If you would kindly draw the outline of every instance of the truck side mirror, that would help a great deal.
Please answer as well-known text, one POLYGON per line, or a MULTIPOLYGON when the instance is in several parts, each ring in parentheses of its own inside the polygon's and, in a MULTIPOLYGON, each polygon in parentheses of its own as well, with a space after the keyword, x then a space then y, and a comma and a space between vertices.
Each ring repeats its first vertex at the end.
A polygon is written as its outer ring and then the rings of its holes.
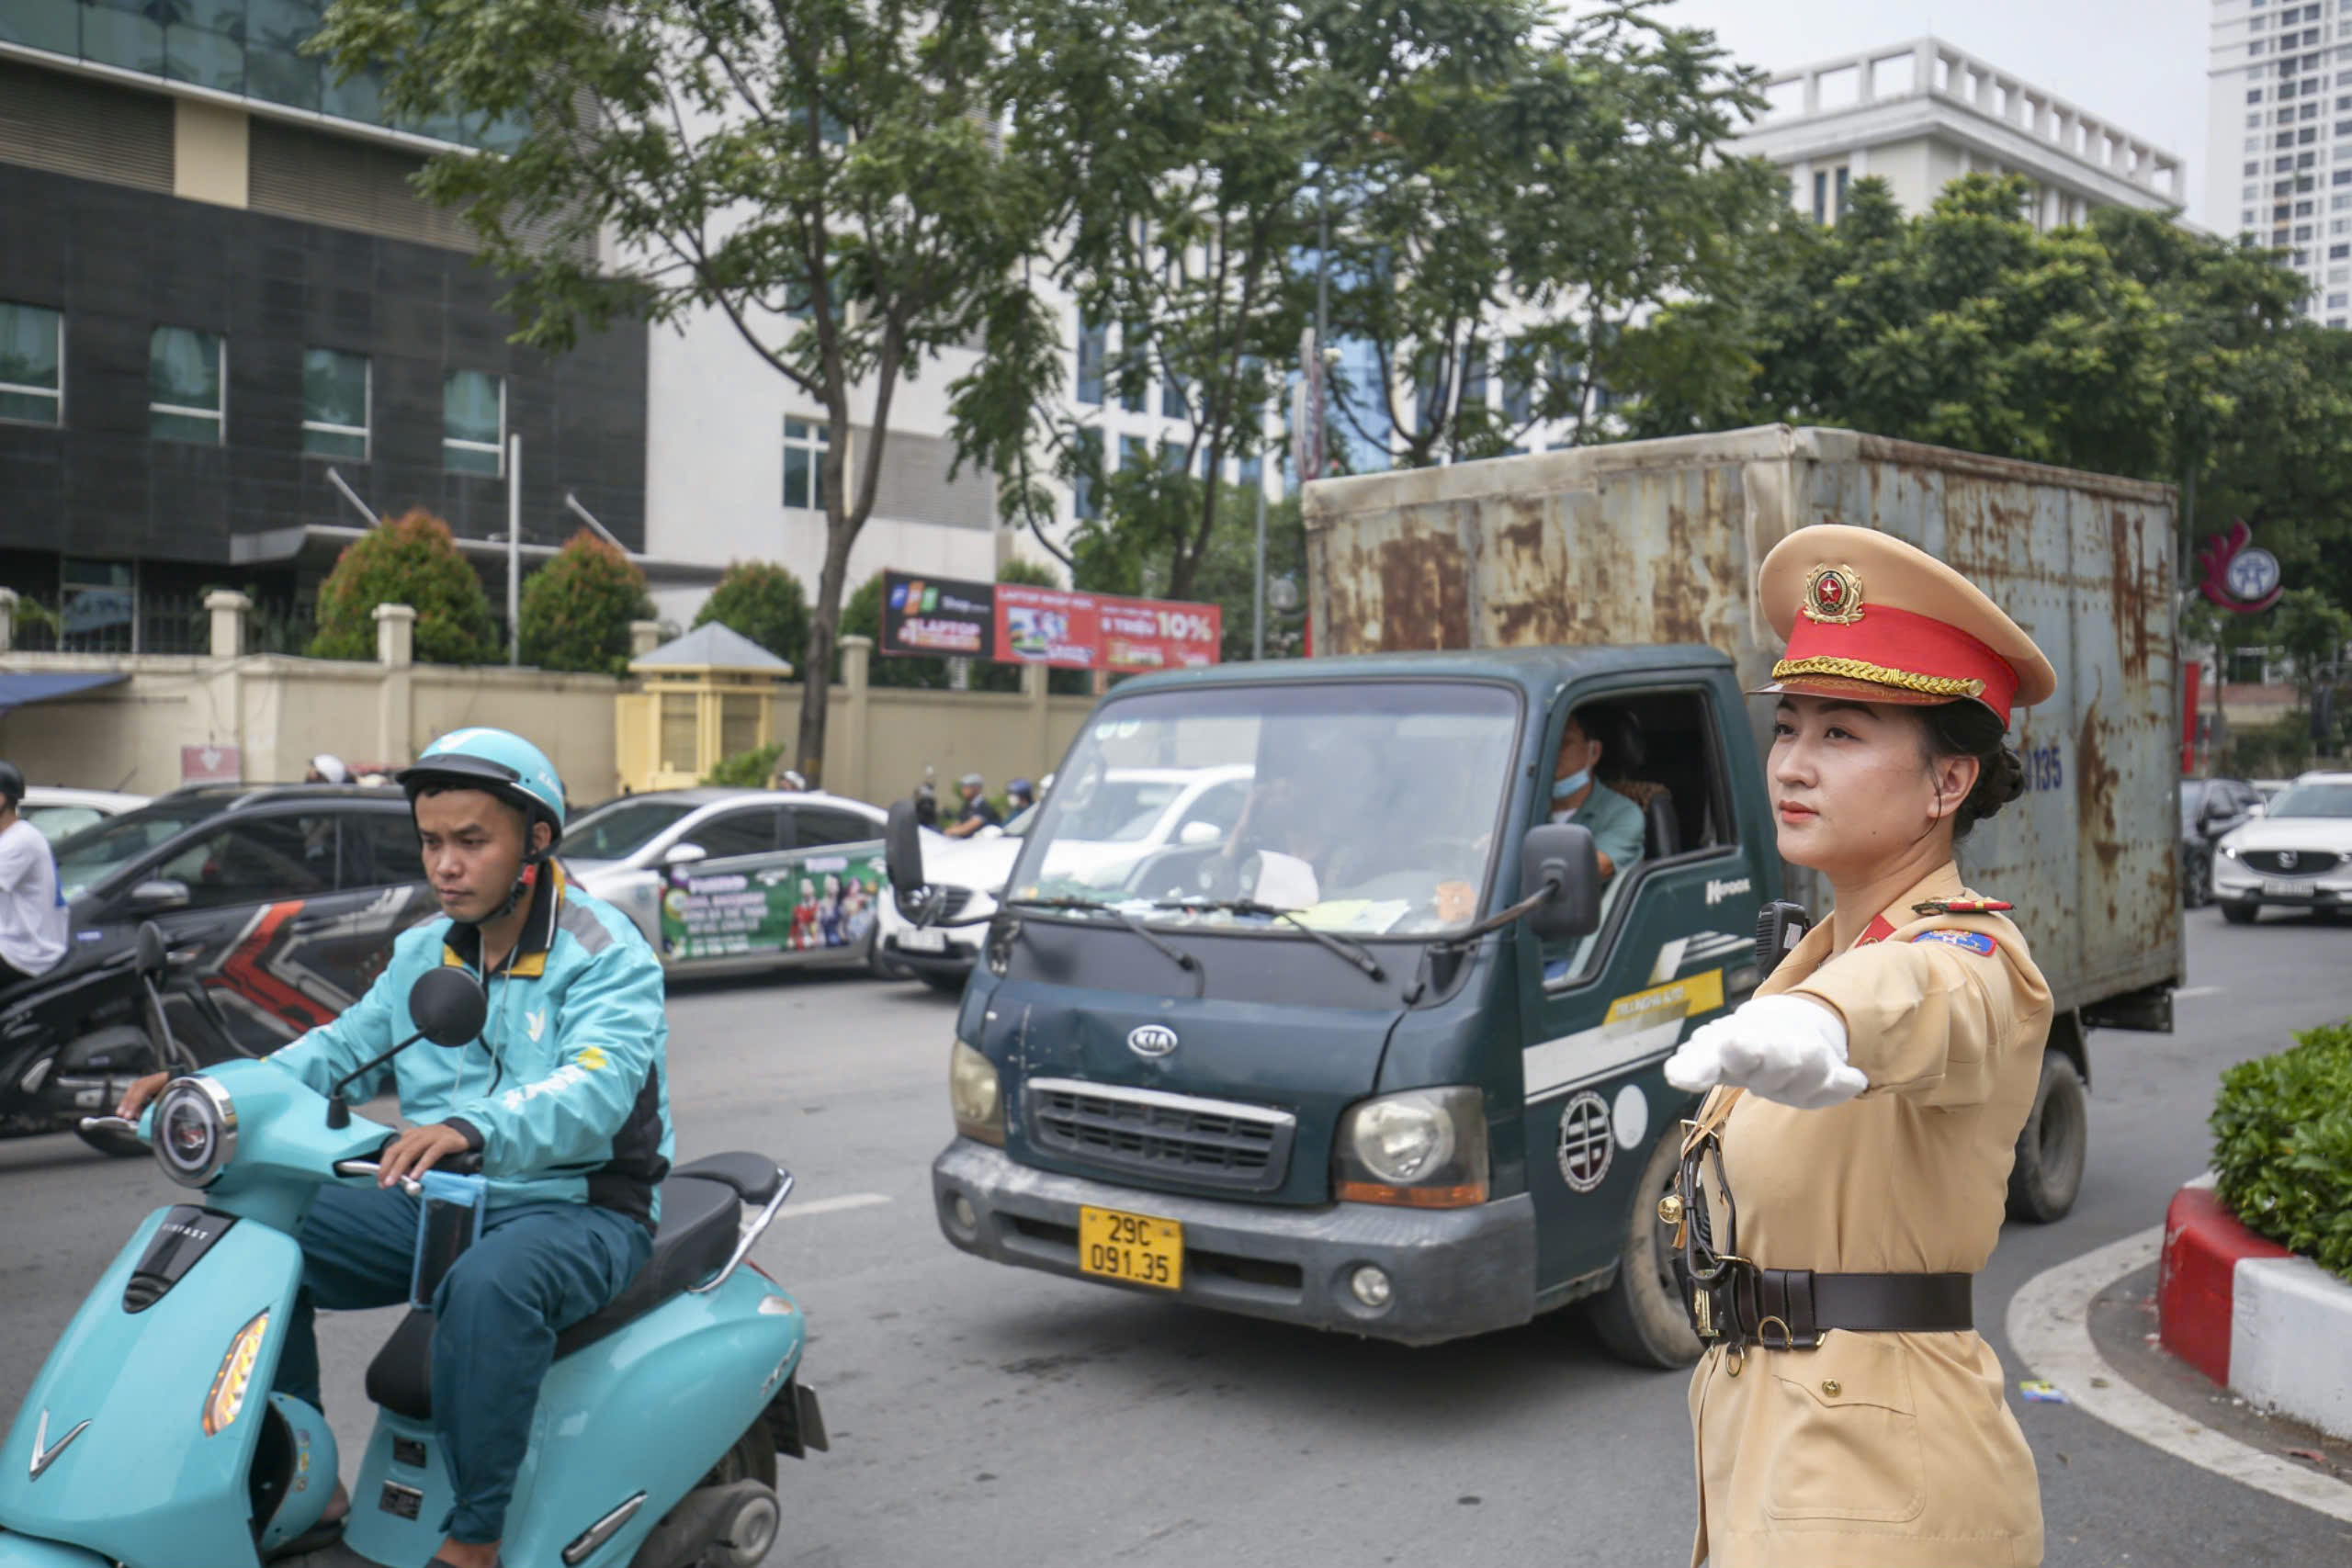
POLYGON ((1555 884, 1551 896, 1527 915, 1530 927, 1542 942, 1557 942, 1586 935, 1598 929, 1601 878, 1591 832, 1582 826, 1546 823, 1529 829, 1521 842, 1520 887, 1523 897, 1532 897, 1548 883, 1555 884))
POLYGON ((918 919, 919 901, 916 897, 926 887, 920 825, 914 801, 909 799, 894 802, 888 809, 885 835, 886 864, 893 895, 901 914, 911 919, 918 919))

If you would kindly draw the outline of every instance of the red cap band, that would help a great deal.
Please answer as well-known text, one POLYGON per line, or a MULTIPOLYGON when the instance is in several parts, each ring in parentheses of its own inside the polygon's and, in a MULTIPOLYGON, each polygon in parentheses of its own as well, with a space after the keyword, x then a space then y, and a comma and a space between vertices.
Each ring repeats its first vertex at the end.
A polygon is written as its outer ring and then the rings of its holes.
POLYGON ((1800 678, 1805 672, 1869 681, 1911 690, 1919 690, 1903 678, 1982 682, 1982 691, 1975 695, 1996 714, 2006 728, 2019 680, 2017 671, 1988 645, 1950 623, 1892 606, 1872 604, 1850 623, 1823 622, 1801 615, 1792 629, 1782 666, 1818 660, 1849 661, 1877 671, 1826 670, 1783 672, 1776 666, 1775 679, 1800 678))

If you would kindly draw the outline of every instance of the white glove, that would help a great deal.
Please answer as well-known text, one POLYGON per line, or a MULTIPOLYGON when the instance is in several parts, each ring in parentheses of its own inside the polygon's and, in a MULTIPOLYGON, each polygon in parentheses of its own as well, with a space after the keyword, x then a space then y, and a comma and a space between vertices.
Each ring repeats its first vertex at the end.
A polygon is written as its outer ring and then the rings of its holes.
POLYGON ((1695 1092, 1724 1085, 1744 1088, 1766 1099, 1804 1110, 1828 1108, 1854 1098, 1869 1087, 1867 1077, 1848 1063, 1848 1032, 1842 1019, 1832 1009, 1794 994, 1754 998, 1728 1015, 1701 1027, 1665 1062, 1665 1076, 1676 1088, 1695 1092))

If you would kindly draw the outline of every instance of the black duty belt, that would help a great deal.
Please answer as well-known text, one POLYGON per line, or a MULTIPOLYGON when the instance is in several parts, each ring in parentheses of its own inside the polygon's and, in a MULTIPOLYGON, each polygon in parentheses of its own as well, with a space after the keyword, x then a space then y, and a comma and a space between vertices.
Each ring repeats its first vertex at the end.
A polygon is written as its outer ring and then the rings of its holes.
POLYGON ((1960 1332, 1973 1329, 1973 1275, 1965 1273, 1833 1273, 1763 1268, 1738 1254, 1736 1205, 1723 1174, 1715 1129, 1691 1123, 1675 1193, 1660 1204, 1660 1220, 1678 1231, 1677 1276, 1685 1289, 1689 1314, 1699 1337, 1743 1355, 1747 1349, 1804 1350, 1817 1348, 1826 1332, 1960 1332), (1702 1176, 1702 1165, 1712 1159, 1724 1204, 1720 1240, 1702 1176))

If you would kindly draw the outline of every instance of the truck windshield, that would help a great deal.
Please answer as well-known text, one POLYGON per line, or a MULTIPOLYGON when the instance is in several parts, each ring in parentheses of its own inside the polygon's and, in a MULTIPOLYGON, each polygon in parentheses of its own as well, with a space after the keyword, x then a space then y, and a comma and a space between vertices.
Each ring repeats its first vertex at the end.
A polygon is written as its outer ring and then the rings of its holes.
POLYGON ((1468 924, 1485 904, 1522 705, 1514 689, 1468 682, 1344 682, 1195 687, 1142 694, 1106 704, 1090 722, 1037 813, 1010 881, 1014 897, 1087 897, 1146 912, 1155 927, 1194 925, 1297 936, 1297 924, 1348 936, 1430 934, 1468 924))

